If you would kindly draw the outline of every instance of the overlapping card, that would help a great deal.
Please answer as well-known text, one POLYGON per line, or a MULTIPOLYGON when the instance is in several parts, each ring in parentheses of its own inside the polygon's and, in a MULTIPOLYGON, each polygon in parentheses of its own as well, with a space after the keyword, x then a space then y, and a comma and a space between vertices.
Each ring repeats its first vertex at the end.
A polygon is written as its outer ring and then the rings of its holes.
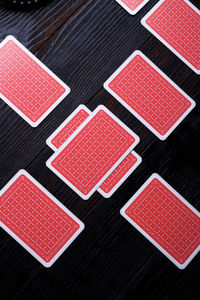
POLYGON ((127 203, 120 211, 123 217, 138 230, 179 268, 182 269, 186 267, 193 258, 200 250, 200 213, 193 207, 164 180, 157 174, 153 174, 138 191, 127 203))
POLYGON ((47 140, 47 144, 56 152, 47 162, 47 166, 85 200, 89 198, 97 189, 104 197, 110 197, 125 180, 137 167, 141 163, 141 159, 135 152, 131 151, 139 142, 139 138, 108 110, 104 106, 99 106, 92 114, 86 107, 81 105, 71 115, 47 140))
POLYGON ((142 20, 142 24, 157 38, 172 51, 197 74, 200 74, 200 12, 190 1, 186 0, 161 0, 152 8, 142 20))
POLYGON ((148 2, 150 1, 148 0, 116 0, 129 14, 134 15, 148 2))
POLYGON ((33 127, 38 126, 44 119, 65 97, 70 92, 70 88, 54 74, 29 51, 12 36, 8 36, 0 45, 0 98, 3 100, 25 120, 33 127))
POLYGON ((135 116, 160 139, 163 140, 167 138, 172 132, 176 128, 195 106, 195 102, 182 90, 173 82, 159 69, 141 52, 137 50, 130 56, 104 84, 105 89, 110 93, 135 116))
POLYGON ((0 192, 0 226, 18 242, 42 264, 46 267, 50 267, 81 232, 84 228, 84 224, 64 206, 31 176, 25 170, 20 170, 8 183, 0 192))

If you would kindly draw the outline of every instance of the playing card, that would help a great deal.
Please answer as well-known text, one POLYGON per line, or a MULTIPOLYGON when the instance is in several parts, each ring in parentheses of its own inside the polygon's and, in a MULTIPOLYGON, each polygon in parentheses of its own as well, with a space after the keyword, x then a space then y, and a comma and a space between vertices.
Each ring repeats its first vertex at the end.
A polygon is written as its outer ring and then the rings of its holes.
POLYGON ((142 24, 166 46, 172 51, 197 74, 200 74, 200 12, 190 1, 184 0, 161 0, 156 4, 142 20, 142 24))
POLYGON ((50 267, 80 233, 84 228, 84 224, 67 209, 52 195, 24 170, 20 170, 0 192, 0 226, 19 243, 41 263, 46 267, 50 267))
POLYGON ((47 166, 59 177, 84 199, 88 199, 120 163, 131 151, 139 141, 139 137, 135 134, 108 110, 104 106, 100 105, 72 135, 55 153, 47 162, 47 166))
POLYGON ((148 2, 150 1, 148 0, 116 0, 126 11, 132 15, 134 15, 148 2))
POLYGON ((0 45, 0 97, 25 120, 32 126, 35 127, 59 104, 70 91, 69 87, 64 83, 44 65, 30 52, 13 37, 9 35, 0 45))
POLYGON ((134 151, 132 151, 118 166, 110 175, 101 185, 98 189, 99 193, 106 198, 110 198, 113 194, 123 183, 133 172, 139 165, 142 161, 141 157, 134 151))
POLYGON ((91 113, 91 112, 87 107, 83 105, 79 105, 77 109, 58 127, 46 141, 47 145, 55 151, 73 134, 80 125, 84 122, 91 113))
POLYGON ((109 79, 105 82, 104 87, 108 91, 123 105, 160 139, 163 140, 167 138, 172 131, 173 131, 195 106, 195 102, 147 58, 144 54, 139 51, 135 51, 109 79))
POLYGON ((120 211, 123 217, 129 222, 138 230, 150 241, 178 267, 182 269, 186 267, 192 259, 200 250, 200 213, 197 211, 165 181, 157 174, 153 174, 138 191, 127 203, 120 211))

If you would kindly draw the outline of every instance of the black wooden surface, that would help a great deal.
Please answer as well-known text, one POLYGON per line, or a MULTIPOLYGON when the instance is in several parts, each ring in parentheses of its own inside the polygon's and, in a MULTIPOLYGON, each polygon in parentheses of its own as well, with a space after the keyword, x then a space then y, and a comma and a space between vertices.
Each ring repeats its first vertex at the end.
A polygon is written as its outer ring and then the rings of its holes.
MULTIPOLYGON (((157 172, 199 211, 200 209, 200 153, 198 144, 200 137, 200 78, 140 24, 141 19, 158 0, 152 0, 135 16, 131 16, 113 0, 54 0, 48 5, 32 11, 12 11, 1 4, 0 13, 0 40, 4 39, 8 34, 12 34, 65 82, 70 86, 71 92, 37 128, 32 128, 7 105, 0 100, 0 188, 2 188, 19 169, 24 168, 86 224, 85 230, 50 269, 46 269, 39 263, 5 232, 0 229, 0 299, 59 299, 119 299, 200 299, 200 254, 195 258, 185 270, 180 270, 175 266, 123 218, 118 214, 121 208, 153 172, 157 172), (45 140, 79 104, 85 104, 92 110, 102 103, 108 108, 138 135, 141 140, 135 150, 142 156, 143 162, 137 169, 110 199, 105 199, 96 192, 88 201, 84 201, 46 167, 45 162, 54 152, 46 146, 45 140), (169 137, 163 142, 159 140, 107 92, 103 88, 103 83, 135 49, 140 49, 148 57, 192 98, 196 101, 197 106, 169 137)), ((194 0, 191 2, 200 9, 200 0, 194 0)))

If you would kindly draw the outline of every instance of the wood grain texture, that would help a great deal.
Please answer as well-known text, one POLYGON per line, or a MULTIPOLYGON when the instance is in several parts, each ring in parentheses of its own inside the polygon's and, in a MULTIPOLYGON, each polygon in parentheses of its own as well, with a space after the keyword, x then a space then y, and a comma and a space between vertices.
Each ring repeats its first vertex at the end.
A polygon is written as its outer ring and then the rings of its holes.
MULTIPOLYGON (((200 299, 200 256, 198 255, 184 271, 180 271, 124 219, 118 214, 121 208, 153 172, 157 172, 197 209, 200 210, 200 157, 198 144, 200 132, 200 77, 193 72, 168 49, 154 37, 140 24, 140 20, 158 0, 152 0, 135 16, 131 16, 114 0, 55 0, 47 6, 31 11, 11 11, 2 6, 0 10, 0 41, 10 33, 17 38, 71 88, 71 92, 37 128, 32 128, 9 107, 0 100, 0 188, 2 188, 19 169, 24 168, 86 224, 85 230, 50 269, 45 269, 20 246, 2 230, 0 230, 0 299, 70 299, 175 299, 200 299), (45 144, 46 139, 79 104, 84 104, 93 111, 99 104, 103 104, 108 108, 138 135, 141 140, 135 150, 142 156, 143 162, 113 196, 109 199, 105 199, 96 192, 88 201, 84 201, 46 167, 45 162, 54 153, 45 144), (159 140, 107 92, 103 88, 103 83, 135 49, 140 49, 148 57, 177 84, 196 101, 197 106, 168 138, 165 142, 159 140)), ((191 2, 200 9, 200 4, 197 0, 191 2)))

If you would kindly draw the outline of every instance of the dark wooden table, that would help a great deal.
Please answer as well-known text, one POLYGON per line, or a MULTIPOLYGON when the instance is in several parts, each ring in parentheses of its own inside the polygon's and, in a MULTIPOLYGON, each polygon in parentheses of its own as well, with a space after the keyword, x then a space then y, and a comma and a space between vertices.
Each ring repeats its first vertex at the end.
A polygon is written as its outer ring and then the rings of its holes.
MULTIPOLYGON (((153 172, 157 172, 199 211, 200 209, 200 152, 198 143, 200 139, 200 76, 197 75, 140 24, 141 19, 158 0, 152 0, 135 16, 131 16, 113 0, 55 0, 46 6, 32 11, 13 11, 6 8, 1 3, 0 14, 0 40, 4 39, 8 34, 12 34, 65 82, 71 87, 71 92, 37 128, 32 128, 7 105, 0 100, 0 188, 2 188, 19 169, 24 168, 60 201, 83 221, 86 226, 85 230, 50 269, 46 269, 39 263, 5 232, 0 229, 0 299, 27 299, 58 299, 82 299, 86 300, 109 299, 200 299, 200 254, 195 258, 185 270, 180 270, 175 266, 123 218, 118 214, 121 208, 153 172), (105 105, 140 137, 141 141, 135 150, 142 156, 143 162, 110 199, 105 199, 96 192, 88 201, 84 201, 46 167, 45 162, 54 152, 44 143, 47 138, 79 104, 84 104, 93 111, 99 103, 105 105), (103 83, 135 49, 140 49, 163 71, 197 103, 196 107, 166 141, 160 141, 103 88, 103 83)), ((191 2, 200 9, 200 0, 194 0, 191 2)))

